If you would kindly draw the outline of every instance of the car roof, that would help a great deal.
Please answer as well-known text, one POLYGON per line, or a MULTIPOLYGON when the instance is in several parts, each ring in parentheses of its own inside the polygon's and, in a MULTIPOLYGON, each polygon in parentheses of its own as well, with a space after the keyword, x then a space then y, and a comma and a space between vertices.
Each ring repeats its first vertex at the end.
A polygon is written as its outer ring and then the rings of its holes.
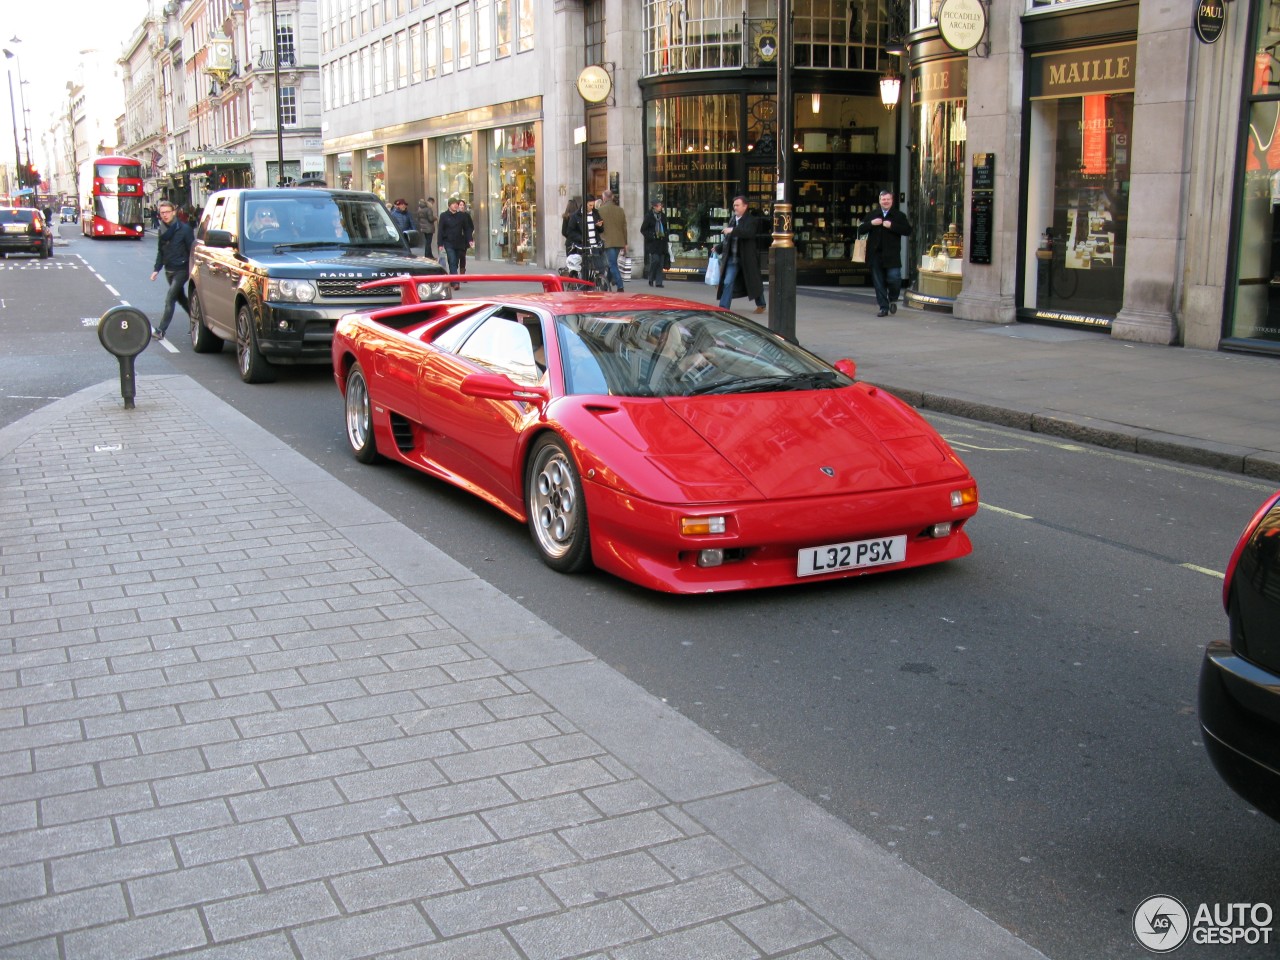
POLYGON ((313 198, 327 195, 337 199, 348 199, 371 200, 382 203, 375 193, 363 191, 310 187, 303 193, 296 188, 284 188, 243 188, 221 191, 211 195, 208 201, 211 205, 215 198, 221 195, 238 194, 245 198, 254 200, 277 199, 285 200, 303 198, 313 198))
POLYGON ((456 302, 470 300, 478 305, 497 304, 537 308, 557 316, 575 315, 584 313, 681 311, 720 312, 718 307, 663 295, 567 291, 550 293, 540 292, 518 293, 470 298, 455 298, 456 302))

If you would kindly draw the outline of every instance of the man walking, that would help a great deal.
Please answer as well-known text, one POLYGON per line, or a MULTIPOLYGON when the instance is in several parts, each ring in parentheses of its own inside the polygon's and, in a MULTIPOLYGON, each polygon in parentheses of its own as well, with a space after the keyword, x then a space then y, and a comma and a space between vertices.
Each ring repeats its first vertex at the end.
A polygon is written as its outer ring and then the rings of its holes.
POLYGON ((912 228, 906 216, 894 203, 894 194, 889 190, 880 190, 879 203, 862 223, 858 231, 867 230, 867 263, 870 270, 879 308, 878 318, 896 313, 902 278, 901 238, 910 236, 912 228))
POLYGON ((436 256, 433 248, 433 238, 438 217, 435 208, 435 197, 422 199, 418 203, 418 219, 419 229, 424 237, 424 254, 434 260, 436 256))
POLYGON ((733 215, 722 231, 723 237, 720 256, 721 278, 717 290, 718 304, 728 310, 734 296, 749 296, 756 304, 755 313, 762 314, 766 310, 756 237, 759 231, 760 217, 749 214, 746 198, 740 194, 732 201, 733 215))
POLYGON ((413 217, 408 210, 406 200, 402 198, 395 201, 390 211, 391 216, 402 236, 406 236, 409 232, 418 229, 413 217))
POLYGON ((625 211, 617 204, 614 194, 606 189, 602 194, 602 201, 599 211, 603 227, 603 245, 610 279, 617 291, 622 292, 624 288, 622 278, 618 268, 618 255, 625 252, 627 247, 627 220, 625 211))
POLYGON ((174 313, 175 302, 190 314, 190 308, 184 289, 189 275, 189 260, 194 238, 191 226, 177 218, 174 204, 162 199, 156 206, 162 226, 158 235, 156 260, 150 278, 153 282, 163 268, 168 286, 160 325, 151 333, 154 339, 163 340, 174 313))
MULTIPOLYGON (((467 229, 472 220, 469 215, 459 210, 460 202, 457 198, 450 198, 446 212, 440 215, 438 219, 439 240, 441 248, 447 258, 448 272, 455 275, 459 273, 459 257, 464 257, 472 241, 474 227, 467 229)), ((456 290, 460 288, 460 283, 454 282, 451 287, 456 290)))
POLYGON ((668 235, 662 199, 655 196, 642 224, 641 233, 644 239, 644 245, 646 277, 650 286, 664 287, 664 271, 670 260, 668 235))

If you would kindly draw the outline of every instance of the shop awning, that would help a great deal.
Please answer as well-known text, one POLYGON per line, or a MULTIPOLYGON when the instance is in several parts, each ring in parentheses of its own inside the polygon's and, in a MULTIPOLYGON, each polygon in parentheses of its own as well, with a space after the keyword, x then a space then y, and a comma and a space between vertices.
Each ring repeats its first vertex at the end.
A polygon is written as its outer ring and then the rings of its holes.
POLYGON ((252 167, 252 157, 248 154, 218 151, 204 151, 197 153, 182 154, 182 163, 189 168, 244 167, 252 167))

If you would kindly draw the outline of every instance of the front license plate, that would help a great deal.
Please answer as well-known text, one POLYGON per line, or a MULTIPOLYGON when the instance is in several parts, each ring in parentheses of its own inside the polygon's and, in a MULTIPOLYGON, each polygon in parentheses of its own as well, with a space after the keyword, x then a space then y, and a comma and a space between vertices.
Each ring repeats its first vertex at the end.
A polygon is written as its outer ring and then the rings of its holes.
POLYGON ((901 562, 905 559, 907 538, 905 534, 893 537, 879 538, 826 545, 801 549, 798 554, 797 576, 801 577, 901 562))

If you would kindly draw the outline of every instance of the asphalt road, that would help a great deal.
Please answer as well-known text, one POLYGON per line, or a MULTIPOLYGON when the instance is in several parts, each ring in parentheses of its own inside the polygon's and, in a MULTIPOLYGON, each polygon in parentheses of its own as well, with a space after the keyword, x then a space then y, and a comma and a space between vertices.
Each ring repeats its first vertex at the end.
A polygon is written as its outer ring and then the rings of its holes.
MULTIPOLYGON (((539 563, 525 529, 465 494, 396 466, 363 467, 350 458, 341 430, 341 404, 327 369, 285 370, 276 384, 251 388, 239 383, 230 347, 220 357, 191 354, 180 314, 167 346, 153 344, 138 360, 138 373, 187 373, 610 664, 919 870, 1057 960, 1145 955, 1130 931, 1132 912, 1145 897, 1165 893, 1190 904, 1267 902, 1280 910, 1279 826, 1252 812, 1218 781, 1204 754, 1195 715, 1195 686, 1203 643, 1226 633, 1218 579, 1239 530, 1270 488, 1239 476, 1197 470, 946 417, 932 417, 979 478, 985 508, 970 526, 975 555, 942 567, 780 591, 683 599, 648 593, 603 575, 562 578, 539 563)), ((119 296, 157 317, 164 286, 147 282, 154 244, 90 242, 76 235, 48 261, 0 261, 0 418, 7 423, 55 397, 115 375, 115 362, 99 345, 91 322, 119 296)), ((1275 956, 1274 946, 1184 947, 1176 955, 1236 958, 1275 956)))

